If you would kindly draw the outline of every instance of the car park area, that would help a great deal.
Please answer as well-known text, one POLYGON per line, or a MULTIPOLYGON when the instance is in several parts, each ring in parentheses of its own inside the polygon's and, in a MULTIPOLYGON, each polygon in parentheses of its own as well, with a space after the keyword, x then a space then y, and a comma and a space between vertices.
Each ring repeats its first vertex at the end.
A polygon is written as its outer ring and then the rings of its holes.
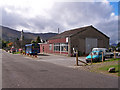
MULTIPOLYGON (((70 57, 62 55, 48 54, 38 54, 38 58, 37 61, 42 61, 51 63, 63 66, 68 67, 74 67, 76 63, 76 57, 70 57)), ((85 62, 86 62, 85 59, 85 57, 79 57, 79 59, 85 62)), ((79 62, 79 65, 83 65, 84 64, 79 62)))

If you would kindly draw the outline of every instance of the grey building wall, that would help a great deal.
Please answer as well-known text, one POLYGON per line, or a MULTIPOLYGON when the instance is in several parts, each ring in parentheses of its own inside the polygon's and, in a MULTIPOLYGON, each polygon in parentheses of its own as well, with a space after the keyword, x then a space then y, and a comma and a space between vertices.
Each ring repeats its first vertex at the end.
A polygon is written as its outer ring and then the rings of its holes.
POLYGON ((79 50, 77 51, 82 51, 80 52, 85 53, 86 47, 86 38, 97 38, 97 47, 100 48, 109 48, 109 38, 107 37, 103 34, 95 29, 91 27, 91 28, 88 29, 84 31, 78 33, 70 37, 70 42, 71 46, 70 44, 71 48, 71 51, 69 52, 73 53, 73 48, 75 48, 79 50))

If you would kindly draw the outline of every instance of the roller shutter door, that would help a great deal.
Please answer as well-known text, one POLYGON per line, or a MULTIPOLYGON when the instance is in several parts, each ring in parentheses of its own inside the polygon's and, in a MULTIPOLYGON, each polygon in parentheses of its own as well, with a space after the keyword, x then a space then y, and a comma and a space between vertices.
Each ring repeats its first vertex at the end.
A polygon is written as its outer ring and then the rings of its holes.
POLYGON ((97 39, 95 38, 86 38, 86 54, 90 53, 92 50, 92 48, 97 48, 97 39))

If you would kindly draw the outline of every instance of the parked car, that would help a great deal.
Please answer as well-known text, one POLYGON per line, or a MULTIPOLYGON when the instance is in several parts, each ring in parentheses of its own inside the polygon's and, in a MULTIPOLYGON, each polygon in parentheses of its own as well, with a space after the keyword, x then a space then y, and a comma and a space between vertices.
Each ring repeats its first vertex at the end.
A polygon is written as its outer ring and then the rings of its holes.
POLYGON ((23 51, 23 49, 19 48, 19 52, 22 53, 23 51))
POLYGON ((10 53, 12 53, 16 52, 16 48, 12 47, 10 50, 10 53))
POLYGON ((118 56, 120 56, 120 52, 119 51, 118 56))
MULTIPOLYGON (((86 58, 86 62, 89 63, 87 62, 91 62, 91 53, 92 55, 92 61, 95 62, 102 61, 102 55, 102 51, 92 51, 86 58)), ((105 56, 103 59, 104 60, 105 60, 105 56)))
POLYGON ((108 57, 112 58, 114 55, 112 51, 111 53, 108 49, 104 48, 93 48, 92 51, 103 51, 105 59, 107 57, 108 57))

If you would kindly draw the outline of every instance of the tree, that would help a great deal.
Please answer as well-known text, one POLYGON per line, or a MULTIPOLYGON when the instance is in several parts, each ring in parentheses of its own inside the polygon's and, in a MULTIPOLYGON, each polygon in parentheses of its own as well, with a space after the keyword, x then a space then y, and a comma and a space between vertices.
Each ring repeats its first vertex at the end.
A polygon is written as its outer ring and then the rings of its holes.
POLYGON ((38 36, 36 40, 36 43, 41 43, 41 40, 39 36, 38 36))
POLYGON ((2 47, 2 41, 0 37, 0 50, 2 47))
POLYGON ((23 37, 23 41, 25 39, 24 35, 23 37))
POLYGON ((35 43, 36 43, 33 39, 31 42, 32 44, 35 43))
POLYGON ((120 47, 120 42, 118 42, 117 47, 120 47))
POLYGON ((13 43, 14 42, 9 42, 11 43, 7 43, 8 48, 9 47, 12 47, 13 43))
POLYGON ((118 42, 117 47, 118 51, 120 51, 120 42, 118 42))
POLYGON ((6 47, 7 45, 6 46, 6 41, 2 40, 2 48, 6 47))
POLYGON ((43 43, 45 43, 45 40, 43 40, 43 43))
POLYGON ((17 42, 19 39, 20 38, 16 38, 17 42))

